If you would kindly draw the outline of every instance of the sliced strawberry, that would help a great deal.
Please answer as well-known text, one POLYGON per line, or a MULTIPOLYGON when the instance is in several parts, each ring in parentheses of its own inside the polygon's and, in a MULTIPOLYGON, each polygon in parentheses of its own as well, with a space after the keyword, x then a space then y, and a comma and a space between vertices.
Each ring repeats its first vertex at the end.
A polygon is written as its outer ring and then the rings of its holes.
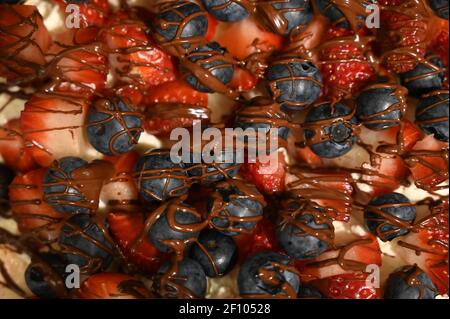
POLYGON ((120 209, 135 209, 135 205, 138 199, 138 192, 134 182, 132 174, 136 163, 139 157, 139 152, 131 151, 119 156, 105 156, 104 160, 111 162, 114 166, 114 176, 104 184, 101 191, 100 199, 111 207, 120 207, 120 209))
POLYGON ((448 20, 447 22, 447 28, 439 32, 437 38, 431 43, 430 48, 439 55, 441 59, 447 67, 449 64, 448 65, 449 53, 449 37, 448 24, 448 20))
POLYGON ((85 0, 81 1, 73 0, 52 0, 58 4, 65 13, 67 19, 69 14, 74 14, 74 11, 68 10, 67 5, 74 5, 78 6, 79 12, 80 23, 80 27, 84 28, 90 26, 103 26, 108 20, 108 16, 111 10, 108 0, 85 0))
POLYGON ((246 58, 253 53, 260 52, 271 52, 281 48, 283 41, 282 37, 270 32, 265 31, 254 18, 248 18, 238 22, 230 23, 219 22, 213 40, 217 42, 228 50, 232 56, 242 60, 246 58))
POLYGON ((88 108, 87 99, 76 97, 67 93, 63 96, 51 93, 36 93, 30 98, 21 114, 20 122, 23 131, 23 135, 30 147, 30 151, 35 161, 42 166, 49 166, 53 160, 68 156, 86 157, 86 150, 91 148, 85 136, 83 127, 88 108))
POLYGON ((141 104, 143 100, 144 97, 141 91, 138 87, 131 84, 129 85, 122 85, 114 88, 111 90, 115 93, 114 94, 120 97, 124 100, 128 100, 132 103, 131 104, 138 108, 141 104))
POLYGON ((392 127, 382 130, 374 132, 370 132, 370 134, 374 135, 372 138, 376 139, 383 144, 391 145, 395 145, 400 144, 398 140, 400 137, 403 148, 401 151, 408 151, 412 149, 417 142, 421 139, 423 135, 421 130, 417 126, 407 119, 403 119, 401 125, 396 126, 392 127))
POLYGON ((26 142, 21 132, 20 123, 20 119, 11 120, 2 127, 0 127, 0 154, 6 164, 10 167, 23 173, 24 173, 29 171, 38 166, 33 159, 30 152, 26 142))
POLYGON ((342 246, 343 248, 328 251, 322 254, 318 257, 312 260, 307 261, 297 262, 297 266, 301 272, 305 276, 305 280, 310 280, 319 279, 350 273, 356 273, 353 269, 361 268, 361 272, 365 270, 366 266, 372 264, 380 266, 381 264, 381 251, 376 237, 369 235, 363 238, 356 238, 342 246), (356 264, 358 267, 354 267, 356 264))
POLYGON ((85 279, 76 293, 77 296, 82 299, 134 299, 149 298, 150 294, 147 290, 142 282, 131 276, 119 273, 97 273, 85 279))
POLYGON ((377 288, 372 284, 367 280, 368 274, 361 272, 353 273, 343 274, 326 278, 312 283, 312 285, 318 288, 324 295, 326 297, 330 299, 381 299, 381 294, 380 289, 377 288))
POLYGON ((215 17, 210 14, 208 14, 208 28, 205 38, 207 41, 211 41, 213 39, 216 32, 217 26, 219 22, 218 20, 214 18, 215 17))
POLYGON ((10 186, 9 195, 13 218, 17 221, 20 232, 24 234, 36 234, 38 238, 46 242, 56 238, 59 235, 60 223, 62 216, 43 200, 42 182, 47 169, 43 168, 31 171, 23 175, 15 177, 10 186))
POLYGON ((229 85, 232 89, 240 91, 248 91, 252 89, 256 86, 257 82, 257 78, 248 70, 240 68, 235 68, 235 70, 233 74, 233 77, 229 85))
POLYGON ((246 163, 242 164, 239 173, 244 179, 254 184, 261 191, 268 194, 271 194, 284 191, 285 187, 286 169, 286 165, 283 152, 278 152, 278 160, 269 161, 266 163, 262 163, 257 160, 253 163, 246 163))
POLYGON ((150 88, 146 93, 144 100, 144 104, 169 103, 178 103, 183 104, 204 106, 208 106, 208 94, 200 92, 195 90, 190 86, 182 79, 178 79, 173 81, 164 83, 160 85, 150 88))
POLYGON ((143 235, 142 242, 138 243, 144 229, 144 214, 135 212, 131 213, 119 212, 110 212, 107 218, 114 239, 121 250, 126 260, 127 261, 142 271, 151 274, 158 270, 162 263, 166 260, 168 256, 160 252, 153 245, 149 240, 146 234, 143 235))
POLYGON ((35 6, 25 5, 8 5, 1 7, 0 14, 0 75, 11 81, 18 80, 16 81, 30 80, 36 77, 41 68, 46 63, 44 54, 48 49, 51 43, 51 38, 46 28, 43 23, 42 18, 35 6))
POLYGON ((316 154, 307 146, 303 147, 297 147, 296 150, 296 154, 297 158, 300 163, 306 163, 312 168, 322 167, 323 163, 321 157, 316 154))
POLYGON ((109 61, 113 72, 120 81, 133 84, 143 89, 170 81, 175 80, 174 67, 171 57, 154 45, 150 40, 145 32, 146 26, 141 21, 126 19, 125 22, 120 14, 101 34, 101 39, 112 52, 109 56, 109 61))

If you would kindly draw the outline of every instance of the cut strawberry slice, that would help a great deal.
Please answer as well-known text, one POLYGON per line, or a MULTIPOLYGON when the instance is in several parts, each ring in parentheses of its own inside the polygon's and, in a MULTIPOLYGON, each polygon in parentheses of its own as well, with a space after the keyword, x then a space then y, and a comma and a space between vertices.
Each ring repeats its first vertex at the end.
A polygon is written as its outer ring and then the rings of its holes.
POLYGON ((63 96, 58 94, 48 93, 37 93, 30 98, 21 114, 20 123, 23 130, 23 136, 30 145, 30 151, 35 161, 42 166, 49 166, 53 160, 68 156, 87 157, 86 150, 91 149, 85 136, 83 127, 88 108, 87 99, 76 97, 67 93, 63 96))
POLYGON ((208 94, 200 92, 195 90, 190 86, 182 79, 178 79, 170 82, 164 83, 160 85, 150 88, 144 98, 144 104, 169 103, 178 103, 183 104, 204 106, 208 106, 208 94))
POLYGON ((131 276, 119 273, 99 273, 91 276, 83 281, 80 288, 77 290, 76 295, 82 299, 138 299, 151 297, 150 293, 147 290, 142 282, 131 276))
POLYGON ((25 5, 8 5, 1 7, 0 14, 0 75, 11 81, 26 82, 31 80, 36 77, 46 61, 44 55, 50 46, 51 42, 51 38, 46 28, 43 23, 42 18, 35 6, 25 5))
POLYGON ((47 169, 43 168, 31 171, 21 176, 16 176, 10 186, 9 195, 13 218, 17 221, 20 232, 26 236, 31 235, 35 235, 42 241, 47 242, 55 239, 59 235, 60 223, 63 217, 61 213, 54 211, 52 207, 45 202, 43 198, 42 182, 47 169))
POLYGON ((168 254, 164 254, 155 248, 149 240, 147 235, 142 233, 144 230, 144 215, 141 213, 110 212, 107 218, 114 239, 121 250, 126 260, 143 272, 150 274, 152 274, 157 271, 163 262, 168 258, 168 254), (142 235, 142 242, 139 243, 138 241, 142 235))
POLYGON ((310 147, 306 146, 304 147, 300 147, 296 148, 296 156, 300 163, 304 162, 308 164, 311 168, 317 168, 322 166, 323 164, 321 157, 316 154, 312 151, 310 147))
POLYGON ((38 166, 31 156, 29 148, 26 148, 27 144, 22 135, 20 125, 20 119, 15 119, 11 120, 2 127, 0 127, 0 154, 6 164, 10 167, 20 172, 25 173, 38 166))

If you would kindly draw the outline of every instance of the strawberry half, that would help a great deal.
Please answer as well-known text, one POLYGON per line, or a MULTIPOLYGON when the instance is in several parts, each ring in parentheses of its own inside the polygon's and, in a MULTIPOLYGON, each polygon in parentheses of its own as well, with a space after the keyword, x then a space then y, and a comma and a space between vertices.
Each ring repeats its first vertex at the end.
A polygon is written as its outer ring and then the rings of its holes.
POLYGON ((60 223, 63 215, 53 210, 51 206, 44 201, 42 186, 43 179, 47 169, 42 168, 31 171, 23 175, 15 177, 10 186, 9 191, 10 204, 13 218, 17 221, 20 232, 26 236, 35 234, 41 240, 45 242, 53 240, 59 235, 60 223))
POLYGON ((168 256, 156 249, 149 240, 147 235, 145 234, 141 243, 136 243, 144 230, 144 215, 141 213, 112 212, 108 214, 107 218, 113 238, 119 247, 125 259, 140 270, 150 274, 155 273, 168 256))
POLYGON ((28 172, 37 166, 36 162, 33 159, 21 132, 20 123, 20 119, 11 120, 2 127, 0 127, 0 154, 6 164, 10 167, 22 173, 28 172))

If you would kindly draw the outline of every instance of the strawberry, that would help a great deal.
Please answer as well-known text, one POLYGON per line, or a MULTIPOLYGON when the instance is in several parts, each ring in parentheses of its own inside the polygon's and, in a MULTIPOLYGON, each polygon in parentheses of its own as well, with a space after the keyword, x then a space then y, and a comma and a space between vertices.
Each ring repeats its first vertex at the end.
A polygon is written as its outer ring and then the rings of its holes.
POLYGON ((440 55, 439 56, 446 66, 448 66, 449 52, 449 36, 448 25, 447 28, 439 32, 437 37, 436 38, 432 43, 429 48, 436 53, 440 55))
POLYGON ((111 231, 112 235, 120 249, 126 261, 130 262, 140 270, 146 273, 152 274, 158 270, 162 263, 169 257, 157 250, 149 240, 147 235, 142 233, 144 230, 144 214, 137 212, 130 213, 120 212, 110 212, 107 218, 111 231), (142 237, 143 235, 141 243, 136 242, 142 237))
POLYGON ((281 48, 283 41, 282 37, 270 32, 265 31, 254 18, 251 17, 238 22, 230 23, 219 22, 217 26, 215 34, 212 40, 218 42, 221 46, 226 48, 235 58, 243 60, 253 53, 260 52, 271 52, 281 48))
POLYGON ((361 272, 356 273, 351 273, 338 275, 319 280, 313 283, 312 285, 318 288, 323 293, 326 298, 333 299, 380 299, 381 297, 380 289, 375 288, 374 285, 367 281, 368 274, 361 272))
POLYGON ((233 77, 229 85, 232 89, 242 92, 243 91, 248 91, 252 89, 256 86, 257 82, 257 78, 248 70, 241 68, 235 68, 233 75, 233 77))
POLYGON ((207 15, 208 19, 208 27, 207 32, 205 36, 205 38, 207 41, 211 41, 213 38, 216 32, 217 26, 219 22, 218 20, 214 18, 215 17, 210 14, 207 15))
POLYGON ((29 150, 21 132, 20 123, 19 119, 11 120, 2 127, 0 127, 0 154, 6 164, 10 167, 23 173, 31 170, 37 166, 36 162, 33 159, 29 150))
POLYGON ((297 265, 299 269, 304 275, 306 279, 304 280, 321 279, 334 276, 356 272, 351 267, 347 268, 345 264, 350 264, 357 265, 365 270, 366 266, 372 264, 381 265, 381 251, 376 237, 369 235, 365 236, 367 237, 354 239, 345 245, 342 245, 343 248, 339 248, 325 252, 313 260, 303 261, 298 261, 297 265), (339 260, 343 260, 343 264, 339 264, 339 260))
POLYGON ((74 156, 83 157, 87 155, 85 151, 91 148, 85 136, 83 127, 88 108, 88 101, 73 94, 66 93, 64 96, 54 93, 36 93, 30 98, 21 114, 20 123, 23 131, 23 135, 29 145, 31 154, 36 162, 42 166, 49 166, 53 160, 61 158, 65 156, 74 156))
POLYGON ((375 72, 366 56, 370 38, 366 37, 360 37, 358 42, 356 36, 345 36, 326 41, 319 47, 319 53, 318 57, 321 62, 321 73, 323 78, 324 90, 325 96, 329 97, 332 101, 336 101, 345 98, 351 97, 370 81, 374 76, 375 72))
POLYGON ((257 160, 253 163, 245 162, 247 163, 242 164, 239 173, 244 179, 254 184, 261 191, 268 194, 271 194, 284 191, 285 187, 286 169, 286 164, 284 159, 284 155, 282 152, 278 152, 278 160, 273 160, 263 163, 257 160))
POLYGON ((139 157, 139 152, 131 151, 119 156, 105 156, 104 160, 111 162, 114 166, 114 176, 104 184, 101 191, 100 199, 108 205, 113 207, 117 205, 121 207, 121 209, 134 209, 133 205, 138 199, 138 192, 134 182, 132 174, 134 170, 134 167, 139 157))
POLYGON ((204 93, 195 90, 182 80, 177 80, 164 83, 156 87, 151 88, 143 100, 146 106, 144 122, 143 126, 147 133, 158 135, 168 135, 174 128, 181 127, 187 127, 192 126, 193 120, 201 120, 209 122, 210 112, 207 107, 208 103, 208 95, 204 93))
POLYGON ((123 85, 116 87, 112 89, 113 93, 111 93, 118 96, 123 100, 127 100, 133 105, 138 108, 142 102, 144 97, 142 93, 137 86, 131 84, 129 85, 123 85))
POLYGON ((149 298, 150 294, 142 282, 131 276, 119 273, 108 273, 99 273, 92 275, 82 282, 81 287, 76 292, 77 296, 82 299, 136 299, 149 298))
POLYGON ((108 27, 103 30, 100 36, 102 41, 112 53, 109 54, 109 61, 113 72, 119 81, 133 84, 142 89, 161 84, 175 79, 174 66, 171 57, 152 43, 146 33, 146 25, 141 21, 129 19, 126 14, 118 14, 108 27))
POLYGON ((321 167, 323 164, 320 156, 319 156, 312 151, 310 147, 306 146, 304 147, 297 147, 296 150, 296 155, 295 153, 297 160, 301 163, 305 163, 312 168, 314 168, 321 167))
POLYGON ((9 191, 9 195, 13 218, 17 221, 20 232, 24 234, 36 234, 39 239, 45 242, 55 239, 59 234, 60 222, 63 216, 59 213, 53 210, 53 208, 44 201, 43 197, 42 182, 47 169, 42 168, 28 172, 23 175, 15 177, 10 186, 9 191))
POLYGON ((46 28, 43 23, 42 18, 35 6, 25 5, 9 5, 1 7, 0 14, 0 76, 6 77, 9 81, 22 82, 28 82, 37 77, 46 62, 44 53, 49 49, 51 42, 51 38, 46 28))
POLYGON ((108 16, 111 10, 108 0, 85 0, 81 1, 71 0, 54 0, 64 11, 67 19, 69 14, 73 14, 75 13, 67 8, 68 5, 74 5, 78 6, 79 10, 80 26, 83 28, 90 26, 103 26, 108 20, 108 16))

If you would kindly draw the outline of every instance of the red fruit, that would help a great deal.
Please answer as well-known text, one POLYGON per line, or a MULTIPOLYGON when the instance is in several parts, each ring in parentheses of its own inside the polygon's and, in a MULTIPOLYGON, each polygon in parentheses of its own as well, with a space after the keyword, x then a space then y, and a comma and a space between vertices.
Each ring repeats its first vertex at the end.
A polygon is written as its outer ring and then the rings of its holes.
POLYGON ((195 90, 190 86, 182 79, 178 79, 173 81, 164 83, 160 85, 150 88, 146 93, 144 100, 144 104, 169 103, 176 103, 183 104, 204 106, 204 107, 208 106, 208 94, 201 92, 195 90))
POLYGON ((24 82, 30 81, 38 75, 38 71, 42 68, 46 61, 44 55, 51 43, 51 38, 43 23, 42 18, 35 6, 25 5, 7 5, 1 7, 0 14, 0 75, 7 78, 9 81, 24 82))
POLYGON ((97 273, 84 280, 77 292, 77 296, 82 299, 134 299, 149 298, 150 294, 142 283, 135 278, 131 276, 119 273, 97 273))
POLYGON ((128 19, 124 21, 121 17, 116 17, 113 23, 102 32, 101 37, 102 40, 111 52, 109 55, 109 60, 111 68, 117 79, 125 83, 133 84, 142 89, 161 84, 175 79, 174 66, 170 56, 155 46, 149 39, 145 31, 146 27, 142 22, 128 19))
POLYGON ((15 177, 10 186, 9 191, 10 204, 13 218, 17 221, 20 232, 26 236, 29 234, 36 234, 39 239, 45 242, 55 239, 59 235, 60 223, 63 215, 53 210, 53 208, 44 201, 43 197, 42 182, 47 169, 43 168, 31 171, 23 175, 15 177))
POLYGON ((139 157, 139 152, 131 151, 119 156, 105 156, 104 160, 111 162, 114 166, 114 173, 112 178, 105 182, 102 188, 100 198, 107 205, 111 207, 120 207, 120 209, 133 210, 138 199, 138 192, 134 182, 133 176, 132 174, 136 163, 139 157))
POLYGON ((207 15, 208 19, 208 28, 205 38, 207 41, 211 41, 213 38, 216 32, 216 30, 218 23, 219 23, 217 19, 216 19, 210 14, 207 15))
POLYGON ((365 271, 367 266, 372 264, 377 265, 381 265, 381 251, 376 237, 369 235, 363 238, 357 238, 337 249, 327 251, 316 258, 308 261, 297 262, 297 266, 301 272, 305 276, 305 280, 321 279, 334 276, 351 273, 352 274, 358 271, 353 270, 360 268, 361 271, 365 271))
POLYGON ((399 138, 401 138, 401 142, 403 147, 402 152, 411 150, 418 141, 422 138, 423 134, 421 130, 417 126, 407 119, 403 119, 400 125, 392 127, 379 131, 375 132, 371 132, 371 134, 377 135, 377 139, 385 144, 398 145, 399 143, 399 138))
POLYGON ((88 101, 83 98, 77 97, 68 93, 63 96, 51 93, 36 93, 30 98, 21 114, 20 122, 23 132, 23 136, 29 145, 31 154, 35 161, 42 166, 49 166, 53 160, 68 156, 85 157, 87 149, 91 148, 85 136, 83 127, 88 109, 88 101))
POLYGON ((131 213, 121 212, 112 212, 108 214, 107 219, 114 239, 121 251, 126 261, 137 267, 140 270, 150 274, 156 272, 164 261, 167 259, 168 255, 157 250, 149 240, 147 234, 143 234, 144 230, 144 214, 136 212, 131 213), (142 238, 141 242, 138 241, 142 238))
POLYGON ((20 119, 11 120, 2 127, 0 127, 0 154, 7 166, 8 166, 23 173, 30 171, 37 166, 31 155, 26 141, 23 137, 20 126, 20 119))
POLYGON ((103 26, 107 21, 111 10, 109 4, 108 0, 85 0, 81 1, 71 0, 54 0, 64 11, 67 19, 69 14, 75 14, 74 10, 68 10, 72 8, 67 8, 68 5, 74 5, 78 6, 80 19, 80 27, 84 28, 90 26, 103 26))
POLYGON ((370 39, 362 36, 358 42, 354 36, 337 38, 324 42, 319 49, 319 59, 321 62, 321 73, 323 78, 324 90, 325 95, 335 101, 345 98, 351 97, 370 81, 373 77, 375 72, 366 56, 370 39))
POLYGON ((300 147, 296 148, 296 154, 297 158, 300 163, 304 162, 308 164, 311 168, 314 168, 321 167, 323 164, 321 157, 316 154, 307 146, 303 147, 300 147))
POLYGON ((144 97, 141 91, 138 87, 135 86, 130 84, 131 85, 125 85, 117 87, 112 90, 114 94, 120 97, 124 100, 129 100, 130 103, 135 106, 139 108, 139 107, 142 102, 144 97))
POLYGON ((265 31, 254 18, 248 18, 238 22, 230 23, 219 22, 213 40, 217 42, 228 50, 232 56, 242 60, 248 57, 250 54, 258 52, 271 52, 280 49, 282 45, 283 39, 282 37, 270 32, 265 31))
POLYGON ((285 187, 286 168, 286 164, 284 159, 284 155, 282 152, 278 152, 278 160, 272 160, 266 163, 261 163, 257 159, 255 163, 245 163, 241 165, 239 172, 242 177, 246 180, 254 184, 261 191, 268 194, 271 194, 284 191, 285 187))
POLYGON ((248 70, 240 68, 235 68, 234 72, 233 77, 229 85, 232 89, 242 92, 243 91, 248 91, 252 89, 256 86, 257 82, 257 78, 248 70))
POLYGON ((380 299, 381 297, 380 290, 374 287, 372 283, 367 281, 368 274, 361 272, 356 273, 352 273, 339 275, 323 279, 313 283, 313 285, 319 289, 324 295, 326 297, 330 299, 380 299))

